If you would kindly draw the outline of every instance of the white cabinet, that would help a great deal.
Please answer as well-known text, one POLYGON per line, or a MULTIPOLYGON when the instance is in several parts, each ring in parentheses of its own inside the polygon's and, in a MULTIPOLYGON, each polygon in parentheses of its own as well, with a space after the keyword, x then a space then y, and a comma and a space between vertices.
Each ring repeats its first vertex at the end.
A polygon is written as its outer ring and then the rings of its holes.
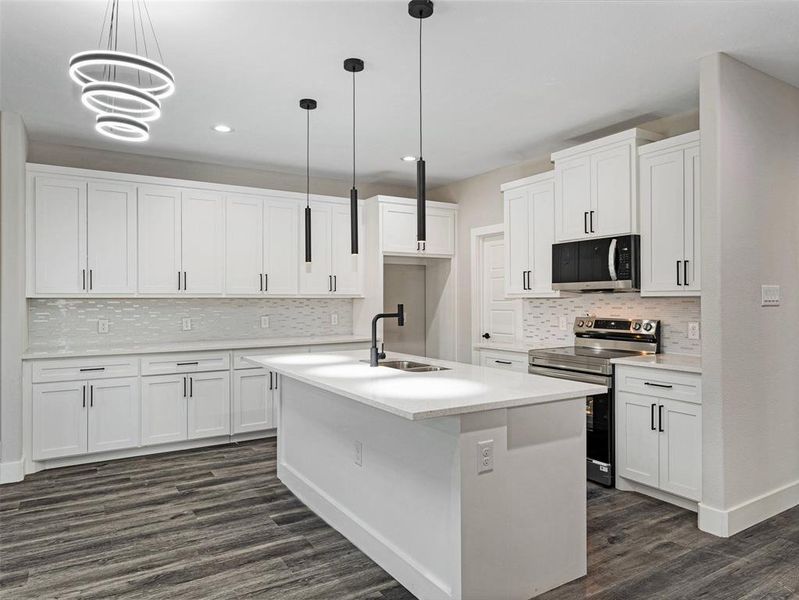
POLYGON ((552 245, 554 241, 554 189, 553 176, 551 172, 503 185, 506 265, 505 276, 505 292, 507 296, 538 297, 558 296, 552 289, 552 245))
POLYGON ((141 378, 142 386, 141 400, 142 446, 179 441, 187 439, 187 405, 186 398, 188 381, 186 375, 170 375, 148 376, 141 378))
POLYGON ((187 428, 188 438, 193 439, 223 435, 228 435, 230 431, 230 380, 228 371, 223 372, 195 373, 188 375, 187 415, 188 424, 187 428))
POLYGON ((138 376, 129 378, 109 379, 89 381, 88 440, 88 452, 109 451, 139 446, 139 389, 138 376))
POLYGON ((299 209, 297 200, 282 200, 270 199, 264 202, 264 232, 263 253, 264 293, 268 295, 292 295, 298 293, 298 276, 300 260, 299 221, 299 209))
POLYGON ((528 354, 525 352, 515 352, 504 350, 493 350, 483 348, 479 350, 479 364, 482 366, 526 373, 528 372, 528 354))
POLYGON ((137 290, 136 272, 137 254, 137 202, 135 186, 110 182, 97 182, 89 181, 88 185, 87 208, 87 259, 88 277, 87 288, 89 292, 104 294, 134 294, 137 290))
POLYGON ((699 131, 644 146, 638 149, 639 157, 641 216, 641 294, 645 296, 686 296, 699 295, 701 288, 700 247, 700 148, 699 131))
MULTIPOLYGON (((350 207, 342 205, 331 205, 331 250, 330 254, 331 266, 331 272, 334 278, 333 293, 339 295, 358 295, 363 293, 363 287, 362 283, 364 262, 364 249, 357 254, 351 254, 350 219, 350 207)), ((366 248, 365 240, 359 240, 359 244, 366 248)))
POLYGON ((624 366, 616 368, 616 457, 619 477, 697 502, 701 499, 701 387, 700 376, 695 374, 624 366))
POLYGON ((234 371, 233 400, 233 433, 243 433, 268 429, 275 427, 273 390, 276 379, 275 374, 264 369, 245 369, 234 371))
POLYGON ((181 210, 182 260, 183 282, 182 291, 191 295, 221 294, 223 290, 224 240, 224 206, 222 193, 193 190, 182 190, 181 195, 181 210))
POLYGON ((637 166, 635 151, 638 145, 660 139, 660 135, 638 129, 633 129, 551 154, 555 166, 555 240, 559 242, 611 236, 638 232, 637 179, 637 166))
POLYGON ((176 294, 182 287, 181 244, 181 204, 179 188, 163 186, 138 186, 138 291, 142 294, 176 294))
POLYGON ((426 242, 417 242, 416 205, 415 201, 406 199, 392 198, 381 202, 380 224, 382 253, 387 254, 445 256, 452 256, 455 252, 455 239, 456 223, 455 210, 436 203, 427 202, 426 211, 426 242))

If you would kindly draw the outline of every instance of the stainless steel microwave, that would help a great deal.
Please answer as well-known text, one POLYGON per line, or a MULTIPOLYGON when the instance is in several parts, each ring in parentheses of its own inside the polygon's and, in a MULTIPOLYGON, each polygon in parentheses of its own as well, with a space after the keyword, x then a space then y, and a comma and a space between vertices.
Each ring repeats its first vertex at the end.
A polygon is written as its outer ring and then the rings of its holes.
POLYGON ((636 291, 640 289, 640 236, 636 235, 619 236, 553 244, 552 289, 576 292, 609 291, 636 291))

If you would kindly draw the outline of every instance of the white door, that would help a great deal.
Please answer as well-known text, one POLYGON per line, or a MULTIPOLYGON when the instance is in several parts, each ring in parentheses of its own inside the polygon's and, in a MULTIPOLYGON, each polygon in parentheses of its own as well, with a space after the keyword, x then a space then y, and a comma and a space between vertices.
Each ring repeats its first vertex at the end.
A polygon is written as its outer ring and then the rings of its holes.
POLYGON ((698 293, 701 289, 701 203, 700 199, 701 187, 700 146, 689 148, 684 151, 685 198, 684 215, 685 242, 684 257, 686 264, 684 272, 686 278, 684 282, 686 289, 698 293))
POLYGON ((554 182, 548 181, 534 185, 530 191, 530 207, 528 224, 529 228, 529 251, 528 268, 531 272, 528 276, 528 294, 537 296, 544 295, 558 295, 552 289, 552 246, 554 242, 554 182))
POLYGON ((260 294, 264 289, 264 270, 263 266, 264 246, 264 199, 252 196, 228 195, 226 203, 226 244, 225 293, 230 294, 260 294))
POLYGON ((187 440, 187 392, 188 378, 180 374, 169 375, 147 376, 141 378, 141 442, 143 446, 187 440))
POLYGON ((422 248, 426 254, 445 255, 454 255, 455 249, 455 212, 447 209, 427 207, 426 212, 426 240, 422 248))
POLYGON ((35 246, 35 292, 41 294, 63 293, 68 294, 82 293, 86 291, 86 181, 66 178, 36 177, 34 194, 35 246))
POLYGON ((135 447, 139 445, 139 385, 137 377, 93 380, 89 382, 88 452, 100 452, 135 447))
POLYGON ((617 445, 618 474, 622 477, 655 487, 659 485, 659 437, 657 429, 658 417, 658 398, 624 392, 616 391, 616 405, 619 409, 619 424, 617 430, 622 436, 617 445))
POLYGON ((229 372, 194 373, 188 376, 188 439, 195 439, 230 434, 230 383, 229 372))
POLYGON ((507 299, 504 292, 505 278, 505 254, 503 234, 497 234, 481 238, 480 251, 480 300, 481 308, 479 333, 481 342, 501 344, 514 344, 517 340, 517 333, 520 327, 521 309, 521 300, 507 299))
POLYGON ((327 204, 311 202, 311 263, 304 262, 305 234, 304 224, 302 227, 300 268, 299 285, 300 294, 327 294, 332 293, 331 246, 331 208, 327 204))
POLYGON ((358 295, 363 293, 362 283, 363 269, 363 250, 354 256, 351 252, 350 221, 350 206, 334 205, 331 208, 331 273, 333 277, 333 293, 340 295, 358 295))
POLYGON ((661 398, 659 421, 661 432, 659 438, 660 443, 659 456, 659 486, 662 490, 697 501, 701 499, 701 405, 661 398))
POLYGON ((632 203, 632 149, 628 143, 591 155, 591 205, 589 216, 589 230, 594 237, 602 237, 629 233, 633 229, 631 209, 632 203))
POLYGON ((85 381, 38 384, 33 385, 32 402, 32 440, 34 460, 43 460, 87 453, 87 387, 85 381))
POLYGON ((527 188, 512 190, 504 192, 504 220, 506 237, 505 242, 506 263, 505 280, 505 294, 526 294, 527 280, 527 272, 530 268, 529 264, 530 250, 529 246, 530 238, 530 207, 529 194, 527 188))
POLYGON ((189 294, 221 294, 223 289, 224 245, 224 203, 221 193, 193 190, 185 190, 181 192, 182 222, 182 254, 183 288, 189 294))
POLYGON ((163 186, 139 186, 138 192, 138 289, 140 294, 175 294, 182 290, 181 263, 181 206, 179 189, 163 186))
MULTIPOLYGON (((272 392, 269 388, 270 378, 270 372, 263 369, 234 370, 233 409, 233 434, 274 428, 272 392)), ((274 382, 274 374, 271 380, 274 382)))
POLYGON ((642 290, 646 292, 680 292, 682 288, 678 283, 683 283, 684 227, 684 191, 683 150, 677 150, 672 152, 650 156, 642 156, 640 162, 640 176, 642 268, 642 290))
POLYGON ((555 200, 556 218, 556 241, 565 241, 582 239, 590 236, 588 229, 588 217, 591 210, 591 185, 590 160, 589 156, 581 156, 557 162, 555 169, 555 176, 556 196, 555 200))
POLYGON ((137 209, 136 208, 136 186, 102 182, 89 182, 87 204, 88 254, 88 291, 96 293, 135 293, 137 289, 136 276, 137 241, 136 230, 137 209))
POLYGON ((264 232, 263 253, 264 287, 266 293, 276 295, 292 295, 298 293, 298 277, 300 261, 299 218, 300 212, 298 203, 294 200, 267 200, 264 204, 264 232))
POLYGON ((383 252, 390 253, 417 253, 416 231, 417 227, 416 218, 416 205, 382 204, 381 209, 381 227, 383 252))

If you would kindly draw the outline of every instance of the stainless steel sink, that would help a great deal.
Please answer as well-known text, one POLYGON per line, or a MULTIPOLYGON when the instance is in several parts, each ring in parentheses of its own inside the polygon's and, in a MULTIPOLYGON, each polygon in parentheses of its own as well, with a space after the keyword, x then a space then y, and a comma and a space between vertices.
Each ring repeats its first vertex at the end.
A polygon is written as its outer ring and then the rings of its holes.
MULTIPOLYGON (((450 370, 449 368, 412 361, 402 360, 379 361, 378 366, 386 367, 409 372, 430 372, 450 370)), ((368 361, 360 361, 363 362, 370 362, 368 361)))

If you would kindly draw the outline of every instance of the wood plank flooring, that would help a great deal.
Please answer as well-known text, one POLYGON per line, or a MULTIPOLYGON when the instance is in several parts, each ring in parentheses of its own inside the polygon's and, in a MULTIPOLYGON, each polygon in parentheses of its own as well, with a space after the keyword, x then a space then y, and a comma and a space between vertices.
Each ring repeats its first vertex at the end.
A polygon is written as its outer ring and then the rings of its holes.
MULTIPOLYGON (((30 598, 223 599, 250 598, 266 599, 405 600, 414 597, 367 557, 302 505, 275 477, 275 440, 258 441, 64 468, 31 475, 23 482, 0 487, 0 598, 18 600, 30 598)), ((697 531, 693 514, 645 497, 589 485, 589 576, 539 597, 548 600, 591 599, 799 599, 799 507, 725 541, 697 531)))

